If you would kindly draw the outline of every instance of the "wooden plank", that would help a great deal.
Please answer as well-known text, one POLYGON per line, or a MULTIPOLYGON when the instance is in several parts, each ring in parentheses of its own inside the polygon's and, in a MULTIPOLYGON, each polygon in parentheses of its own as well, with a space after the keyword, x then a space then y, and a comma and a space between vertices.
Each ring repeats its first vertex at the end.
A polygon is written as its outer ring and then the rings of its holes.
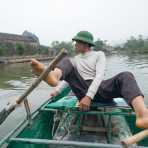
MULTIPOLYGON (((105 128, 103 127, 98 127, 86 126, 82 126, 80 130, 82 131, 93 132, 107 132, 105 128)), ((72 128, 76 128, 76 125, 72 125, 72 128)))

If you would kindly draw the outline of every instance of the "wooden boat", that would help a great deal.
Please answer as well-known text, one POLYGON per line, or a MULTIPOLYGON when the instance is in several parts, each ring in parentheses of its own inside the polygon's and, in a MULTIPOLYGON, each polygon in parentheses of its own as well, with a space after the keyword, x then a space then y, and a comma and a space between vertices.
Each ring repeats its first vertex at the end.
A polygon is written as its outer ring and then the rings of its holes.
MULTIPOLYGON (((28 112, 25 120, 23 121, 5 137, 0 141, 0 147, 5 148, 56 148, 74 148, 78 147, 93 148, 116 148, 127 147, 127 145, 122 145, 121 142, 124 139, 140 131, 141 130, 135 127, 135 114, 129 106, 120 98, 116 99, 115 102, 110 102, 110 104, 102 103, 96 103, 92 104, 90 111, 86 112, 80 112, 77 107, 77 100, 75 96, 67 95, 71 89, 67 88, 59 95, 50 99, 40 106, 36 111, 31 114, 28 112)), ((136 144, 132 145, 132 147, 148 147, 148 142, 146 138, 144 140, 136 144)))

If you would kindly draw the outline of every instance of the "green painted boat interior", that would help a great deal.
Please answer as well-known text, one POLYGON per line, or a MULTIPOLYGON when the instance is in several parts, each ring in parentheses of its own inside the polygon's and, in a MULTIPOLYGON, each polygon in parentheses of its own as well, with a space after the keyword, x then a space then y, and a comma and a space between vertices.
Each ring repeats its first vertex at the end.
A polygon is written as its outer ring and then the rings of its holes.
MULTIPOLYGON (((24 129, 20 131, 17 135, 12 137, 20 138, 39 139, 43 139, 52 140, 53 138, 53 134, 54 116, 54 112, 50 111, 50 109, 58 109, 67 112, 69 108, 74 110, 75 112, 79 114, 79 116, 86 114, 94 114, 95 112, 79 112, 77 109, 77 100, 75 96, 69 96, 68 98, 67 94, 70 92, 70 88, 67 88, 58 96, 54 98, 39 109, 39 113, 32 119, 32 124, 24 127, 24 129)), ((121 108, 119 112, 96 112, 99 115, 109 115, 110 117, 115 116, 124 116, 129 126, 132 133, 134 134, 140 131, 140 129, 136 128, 135 123, 135 115, 131 115, 127 113, 132 112, 132 109, 127 109, 125 110, 121 108)), ((45 144, 35 144, 16 141, 11 140, 11 137, 5 140, 6 144, 7 142, 8 144, 7 148, 49 148, 49 145, 45 144)), ((137 144, 143 146, 148 147, 148 138, 146 138, 137 144)), ((79 125, 80 127, 81 122, 79 119, 78 127, 79 125)), ((108 135, 111 136, 111 135, 112 134, 108 135)))
MULTIPOLYGON (((52 132, 51 134, 53 123, 54 113, 52 112, 48 112, 40 111, 32 122, 34 122, 31 125, 27 126, 22 130, 20 134, 17 135, 17 138, 28 138, 46 139, 52 139, 52 132)), ((38 144, 29 144, 16 141, 18 142, 9 142, 8 148, 40 148, 46 148, 50 147, 48 145, 38 144)), ((53 102, 57 102, 55 101, 59 100, 65 96, 67 96, 71 90, 68 86, 65 90, 56 97, 55 97, 53 102)), ((50 101, 43 107, 47 108, 48 104, 50 104, 50 101)))
MULTIPOLYGON (((16 137, 23 138, 31 138, 48 139, 52 139, 51 133, 50 131, 52 130, 53 120, 53 113, 49 112, 40 112, 37 116, 33 122, 31 126, 24 127, 26 128, 16 137)), ((39 145, 33 144, 29 144, 29 147, 28 144, 23 143, 19 142, 10 142, 9 146, 7 147, 10 148, 48 148, 48 146, 47 145, 43 145, 37 144, 39 145)))

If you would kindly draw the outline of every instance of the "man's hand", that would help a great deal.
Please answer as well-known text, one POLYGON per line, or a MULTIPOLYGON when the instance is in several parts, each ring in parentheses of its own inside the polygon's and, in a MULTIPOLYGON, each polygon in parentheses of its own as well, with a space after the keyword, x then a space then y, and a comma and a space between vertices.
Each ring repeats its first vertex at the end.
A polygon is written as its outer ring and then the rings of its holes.
POLYGON ((91 98, 87 96, 83 97, 79 103, 79 107, 80 111, 88 111, 90 108, 91 102, 91 98))

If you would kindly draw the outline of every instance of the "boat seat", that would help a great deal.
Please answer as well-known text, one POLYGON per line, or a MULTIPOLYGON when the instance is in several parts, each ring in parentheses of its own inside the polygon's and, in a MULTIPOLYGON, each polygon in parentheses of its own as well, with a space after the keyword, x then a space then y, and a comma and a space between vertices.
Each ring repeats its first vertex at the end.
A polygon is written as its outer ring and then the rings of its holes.
POLYGON ((104 108, 113 107, 117 107, 118 105, 113 99, 112 101, 106 102, 101 101, 99 102, 92 102, 90 108, 90 110, 98 110, 100 108, 104 108))
POLYGON ((106 108, 126 108, 131 109, 131 107, 127 104, 123 98, 114 98, 113 100, 109 101, 108 100, 106 101, 92 102, 91 106, 91 110, 94 110, 101 107, 106 108))
MULTIPOLYGON (((49 103, 45 105, 47 106, 44 106, 44 108, 49 109, 60 109, 64 110, 67 109, 71 109, 78 110, 78 101, 76 97, 74 96, 65 96, 67 97, 63 97, 62 99, 55 101, 54 100, 49 102, 49 103)), ((125 102, 123 98, 116 98, 110 101, 107 100, 107 101, 102 100, 98 102, 92 102, 91 105, 90 109, 93 110, 95 110, 99 108, 124 108, 122 109, 126 108, 131 109, 131 107, 125 102)))

